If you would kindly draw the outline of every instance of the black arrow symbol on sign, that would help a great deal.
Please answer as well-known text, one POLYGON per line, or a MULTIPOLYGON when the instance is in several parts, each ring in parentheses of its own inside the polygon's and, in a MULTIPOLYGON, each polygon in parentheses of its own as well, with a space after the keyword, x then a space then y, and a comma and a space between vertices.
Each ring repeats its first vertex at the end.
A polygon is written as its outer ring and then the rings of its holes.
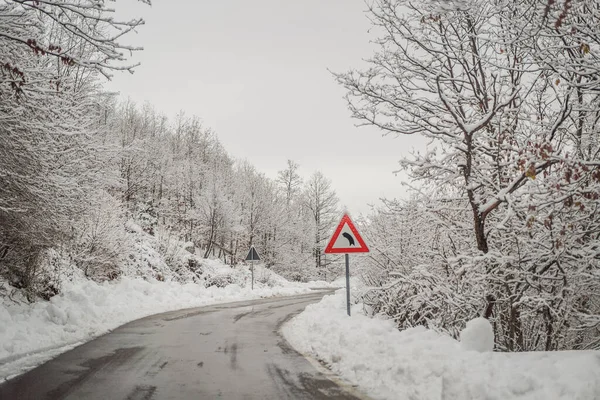
POLYGON ((351 235, 346 232, 342 233, 342 235, 349 241, 349 245, 352 246, 356 245, 355 244, 354 239, 351 235))

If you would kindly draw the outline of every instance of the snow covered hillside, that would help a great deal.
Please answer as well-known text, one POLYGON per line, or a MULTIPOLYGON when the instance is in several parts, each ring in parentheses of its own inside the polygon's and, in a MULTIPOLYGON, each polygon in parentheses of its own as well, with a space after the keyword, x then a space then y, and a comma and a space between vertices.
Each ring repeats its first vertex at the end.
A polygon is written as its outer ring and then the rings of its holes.
POLYGON ((363 314, 361 305, 353 305, 351 318, 346 315, 345 290, 338 290, 335 295, 326 296, 320 303, 308 306, 305 311, 283 327, 283 334, 298 351, 317 359, 370 396, 377 399, 410 400, 587 400, 600 399, 600 351, 575 351, 502 353, 468 350, 480 346, 485 350, 489 334, 481 324, 470 325, 461 337, 469 343, 461 343, 449 337, 421 327, 398 331, 392 321, 368 318, 363 314))
POLYGON ((128 228, 130 238, 135 244, 132 252, 126 256, 122 275, 119 279, 97 283, 85 276, 83 271, 68 264, 67 260, 59 260, 60 271, 51 271, 61 292, 47 301, 40 300, 29 303, 23 290, 18 290, 4 282, 0 282, 0 381, 25 371, 56 355, 130 321, 152 314, 173 310, 217 303, 273 296, 291 295, 309 291, 311 287, 328 286, 326 282, 292 283, 260 265, 256 265, 254 290, 251 289, 251 273, 248 265, 240 265, 233 268, 218 260, 202 259, 187 251, 176 241, 170 241, 169 266, 157 249, 158 241, 143 231, 131 221, 128 228), (193 269, 183 267, 193 265, 193 269))

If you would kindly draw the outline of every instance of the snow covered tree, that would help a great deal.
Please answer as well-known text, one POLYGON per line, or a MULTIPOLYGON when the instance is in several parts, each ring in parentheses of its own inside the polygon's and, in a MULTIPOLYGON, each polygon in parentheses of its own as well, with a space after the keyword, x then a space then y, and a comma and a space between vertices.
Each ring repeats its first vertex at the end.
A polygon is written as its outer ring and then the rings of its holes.
POLYGON ((278 172, 277 182, 280 186, 286 200, 286 203, 289 207, 292 202, 297 196, 301 188, 302 183, 302 179, 297 172, 299 165, 292 160, 288 160, 286 169, 278 172))
MULTIPOLYGON (((109 77, 114 70, 132 71, 136 65, 129 65, 126 53, 142 49, 120 43, 120 39, 145 23, 141 18, 128 21, 120 21, 109 15, 115 11, 102 1, 84 0, 73 2, 66 2, 59 0, 38 1, 22 0, 5 0, 0 7, 0 15, 2 19, 0 26, 0 46, 4 51, 2 67, 4 74, 12 77, 11 86, 17 92, 30 78, 25 64, 20 56, 15 58, 15 54, 24 51, 29 54, 57 60, 56 68, 60 71, 62 64, 66 67, 74 67, 78 78, 73 79, 75 83, 88 71, 93 71, 109 77)), ((139 0, 149 5, 150 0, 139 0)), ((59 86, 61 82, 52 82, 59 86)))
POLYGON ((291 280, 300 281, 305 281, 314 277, 314 268, 307 268, 312 262, 313 255, 312 250, 313 235, 311 234, 312 228, 312 217, 308 215, 302 204, 302 185, 303 181, 298 171, 300 166, 293 161, 287 160, 287 168, 278 172, 277 184, 279 196, 276 219, 277 223, 274 248, 276 262, 273 268, 276 272, 291 280))
POLYGON ((331 185, 331 181, 323 175, 320 171, 316 171, 305 183, 303 198, 303 206, 310 216, 313 224, 312 227, 314 238, 312 246, 312 251, 317 272, 321 277, 325 275, 327 264, 323 254, 325 247, 325 243, 335 226, 336 220, 338 216, 338 199, 336 194, 331 185))
MULTIPOLYGON (((598 48, 596 23, 598 5, 581 2, 574 8, 547 2, 470 2, 465 9, 440 9, 436 3, 415 4, 404 1, 380 0, 371 9, 371 18, 379 33, 380 50, 370 61, 370 69, 337 75, 338 81, 348 89, 348 100, 353 116, 392 135, 419 134, 430 140, 427 151, 401 161, 413 179, 441 194, 435 202, 425 202, 430 213, 452 221, 437 220, 435 227, 454 230, 454 237, 472 244, 448 259, 454 279, 441 280, 434 274, 436 283, 446 288, 451 281, 455 287, 447 293, 467 300, 472 310, 494 320, 499 348, 511 350, 587 346, 597 327, 585 324, 580 315, 597 315, 600 309, 589 277, 598 273, 598 259, 587 249, 596 222, 592 214, 595 207, 597 165, 597 92, 598 72, 594 49, 598 48), (559 230, 569 226, 579 242, 565 246, 565 232, 558 238, 554 227, 558 217, 561 221, 559 230), (570 284, 581 285, 586 295, 564 292, 570 284), (588 269, 584 273, 576 268, 575 258, 584 259, 588 269)), ((438 322, 448 304, 437 304, 430 314, 418 323, 437 322, 453 331, 457 320, 438 322)))
POLYGON ((233 256, 233 250, 231 244, 231 237, 237 218, 235 199, 235 193, 233 189, 234 179, 232 166, 233 162, 227 156, 222 148, 223 153, 214 158, 208 171, 205 194, 201 200, 200 207, 202 217, 199 224, 203 227, 203 235, 206 239, 206 248, 203 256, 207 258, 217 245, 219 252, 218 256, 225 255, 233 256))
POLYGON ((141 24, 141 20, 121 23, 105 15, 110 11, 103 2, 87 1, 68 3, 61 1, 4 1, 0 6, 0 132, 0 274, 7 276, 13 284, 30 289, 31 296, 42 292, 35 286, 44 279, 40 266, 46 250, 73 239, 73 224, 85 214, 89 201, 102 182, 100 171, 105 160, 101 153, 102 147, 98 140, 100 99, 96 77, 99 73, 108 76, 114 69, 127 69, 124 51, 135 49, 118 43, 122 36, 141 24))

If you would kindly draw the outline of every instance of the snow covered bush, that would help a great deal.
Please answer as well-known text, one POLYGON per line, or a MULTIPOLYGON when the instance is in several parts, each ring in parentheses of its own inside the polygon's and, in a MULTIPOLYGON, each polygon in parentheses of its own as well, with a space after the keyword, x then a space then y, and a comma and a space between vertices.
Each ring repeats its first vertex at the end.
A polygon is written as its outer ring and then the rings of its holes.
POLYGON ((306 256, 303 261, 297 260, 292 260, 285 262, 276 263, 271 269, 276 273, 291 281, 298 282, 307 282, 317 276, 317 273, 310 256, 306 256), (297 267, 301 264, 301 268, 297 267))
POLYGON ((471 293, 460 289, 461 281, 455 277, 443 276, 421 269, 416 269, 406 276, 396 276, 381 288, 373 288, 363 293, 362 299, 370 314, 379 314, 386 315, 394 321, 398 328, 402 330, 422 325, 426 327, 444 332, 456 339, 468 320, 478 315, 483 305, 483 301, 477 292, 471 293))
POLYGON ((256 281, 262 284, 263 286, 268 287, 274 287, 275 283, 271 275, 268 270, 264 269, 262 273, 259 273, 256 279, 256 281))
POLYGON ((435 202, 430 198, 419 205, 409 201, 395 209, 386 208, 380 216, 374 216, 366 232, 373 253, 364 262, 360 271, 365 281, 371 288, 364 293, 362 300, 370 313, 385 315, 394 320, 400 329, 422 325, 448 334, 456 339, 468 321, 484 315, 490 304, 485 299, 492 294, 495 298, 493 311, 488 317, 493 325, 497 349, 510 351, 597 348, 599 334, 597 322, 599 285, 597 268, 591 258, 573 257, 581 252, 582 245, 574 242, 579 239, 565 238, 573 242, 554 258, 550 258, 546 249, 553 249, 523 238, 544 234, 536 229, 524 227, 524 232, 497 229, 490 243, 495 247, 496 241, 506 247, 491 250, 487 255, 479 255, 469 248, 468 237, 462 237, 447 226, 452 221, 460 227, 460 215, 445 214, 443 224, 433 218, 428 222, 417 216, 444 215, 440 212, 431 213, 428 208, 435 209, 435 202), (406 214, 413 215, 417 224, 399 223, 406 214), (511 243, 519 243, 518 251, 514 252, 511 243), (579 288, 578 292, 570 289, 569 285, 579 288), (392 243, 403 243, 399 247, 392 243))
POLYGON ((234 283, 234 277, 230 274, 222 274, 224 275, 219 275, 211 277, 208 277, 205 282, 205 287, 210 287, 214 286, 219 288, 223 288, 234 283))
POLYGON ((74 228, 72 245, 70 252, 74 263, 84 272, 85 276, 98 282, 115 279, 121 274, 121 266, 124 255, 131 252, 133 246, 130 239, 125 230, 125 217, 123 208, 120 202, 106 192, 102 191, 95 196, 93 202, 88 207, 78 223, 74 228))
POLYGON ((141 226, 144 231, 153 236, 158 225, 158 221, 156 207, 150 202, 142 202, 138 204, 137 209, 135 215, 135 219, 137 223, 141 226))

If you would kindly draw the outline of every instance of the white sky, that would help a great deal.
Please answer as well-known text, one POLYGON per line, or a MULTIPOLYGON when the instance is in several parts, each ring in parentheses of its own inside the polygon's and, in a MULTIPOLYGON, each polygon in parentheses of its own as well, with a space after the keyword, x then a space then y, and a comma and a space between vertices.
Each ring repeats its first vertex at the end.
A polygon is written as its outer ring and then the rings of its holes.
POLYGON ((143 16, 147 23, 136 34, 121 40, 125 43, 145 46, 133 59, 142 63, 134 75, 117 73, 107 87, 139 103, 147 101, 171 118, 179 111, 198 116, 214 130, 231 156, 248 159, 260 171, 274 179, 289 158, 300 164, 300 174, 306 179, 316 170, 322 171, 331 181, 342 203, 353 214, 364 213, 381 197, 401 197, 404 193, 400 176, 394 176, 400 156, 419 143, 415 137, 382 137, 381 132, 371 127, 356 128, 343 98, 345 90, 337 84, 328 70, 339 72, 364 65, 361 60, 372 55, 374 47, 369 41, 375 38, 367 32, 370 24, 365 13, 366 5, 362 0, 218 0, 213 1, 183 0, 154 0, 151 8, 132 1, 115 3, 119 15, 143 16))

